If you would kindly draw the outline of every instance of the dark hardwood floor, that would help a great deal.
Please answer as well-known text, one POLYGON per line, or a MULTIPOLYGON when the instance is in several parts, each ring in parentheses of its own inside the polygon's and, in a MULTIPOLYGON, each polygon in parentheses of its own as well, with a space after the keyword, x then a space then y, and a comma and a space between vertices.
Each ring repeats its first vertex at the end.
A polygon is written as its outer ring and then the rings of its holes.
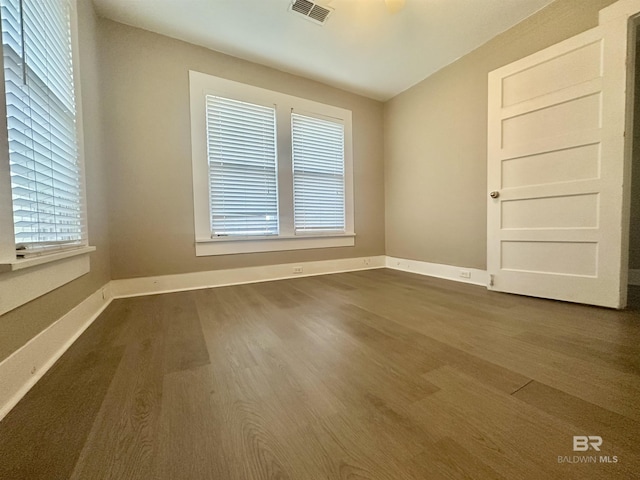
POLYGON ((489 292, 483 288, 383 269, 118 300, 113 303, 0 424, 0 479, 145 479, 310 479, 632 479, 640 476, 640 309, 622 312, 489 292), (600 451, 573 452, 573 435, 601 436, 600 451))

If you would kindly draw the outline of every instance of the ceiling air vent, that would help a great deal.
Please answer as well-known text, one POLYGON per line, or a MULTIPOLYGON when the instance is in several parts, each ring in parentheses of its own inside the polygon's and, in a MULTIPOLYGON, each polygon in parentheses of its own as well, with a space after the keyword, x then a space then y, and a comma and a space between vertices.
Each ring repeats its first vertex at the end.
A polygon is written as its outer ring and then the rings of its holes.
POLYGON ((330 14, 332 13, 333 9, 320 5, 308 0, 293 0, 290 6, 290 10, 300 14, 309 20, 321 25, 324 24, 330 14))

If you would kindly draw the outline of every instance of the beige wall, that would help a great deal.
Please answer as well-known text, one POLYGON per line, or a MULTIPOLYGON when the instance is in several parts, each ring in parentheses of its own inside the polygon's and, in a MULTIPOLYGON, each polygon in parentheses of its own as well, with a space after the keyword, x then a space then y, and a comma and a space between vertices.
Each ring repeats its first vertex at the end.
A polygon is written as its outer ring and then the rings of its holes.
POLYGON ((406 91, 385 104, 386 255, 437 263, 486 269, 486 226, 487 74, 491 71, 597 25, 598 11, 615 0, 559 0, 551 5, 406 91))
POLYGON ((110 280, 109 248, 106 217, 107 213, 106 188, 105 175, 107 166, 102 151, 102 133, 99 92, 101 75, 99 69, 99 50, 97 34, 97 18, 89 1, 79 1, 78 12, 82 102, 84 114, 83 118, 88 210, 88 223, 91 245, 97 246, 97 251, 91 255, 91 272, 84 276, 42 297, 4 315, 0 316, 0 361, 6 357, 110 280))
POLYGON ((105 50, 103 79, 107 117, 106 130, 109 162, 111 255, 113 279, 284 263, 384 254, 383 105, 378 102, 298 77, 146 31, 105 20, 102 29, 105 50), (188 73, 190 69, 349 109, 353 111, 353 132, 356 247, 222 256, 195 257, 192 188, 188 73))

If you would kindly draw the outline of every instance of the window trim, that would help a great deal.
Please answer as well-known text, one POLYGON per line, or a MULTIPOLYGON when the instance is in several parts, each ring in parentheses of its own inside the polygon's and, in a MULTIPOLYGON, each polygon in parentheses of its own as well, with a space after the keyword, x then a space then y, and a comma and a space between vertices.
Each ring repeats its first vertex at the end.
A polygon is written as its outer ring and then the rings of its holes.
POLYGON ((282 93, 244 84, 195 71, 189 71, 194 213, 196 256, 202 256, 351 246, 355 246, 353 184, 352 125, 352 114, 349 110, 282 93), (217 95, 241 101, 265 105, 274 105, 276 109, 276 144, 277 152, 279 235, 212 238, 210 224, 209 181, 206 136, 205 95, 217 95), (291 111, 307 112, 320 118, 327 117, 340 120, 344 123, 345 199, 345 232, 295 233, 293 209, 293 185, 291 127, 291 111))
MULTIPOLYGON (((14 235, 13 203, 12 199, 6 110, 4 68, 0 68, 0 288, 7 292, 15 290, 21 293, 15 298, 0 296, 0 315, 74 280, 90 271, 89 255, 96 248, 88 245, 89 232, 86 193, 86 177, 84 143, 82 97, 80 77, 79 30, 76 0, 68 0, 70 7, 70 20, 74 85, 75 92, 78 159, 82 181, 82 205, 86 236, 83 242, 75 248, 62 251, 55 249, 36 257, 21 259, 16 258, 16 245, 14 235)), ((0 42, 0 58, 2 55, 2 42, 0 42)))

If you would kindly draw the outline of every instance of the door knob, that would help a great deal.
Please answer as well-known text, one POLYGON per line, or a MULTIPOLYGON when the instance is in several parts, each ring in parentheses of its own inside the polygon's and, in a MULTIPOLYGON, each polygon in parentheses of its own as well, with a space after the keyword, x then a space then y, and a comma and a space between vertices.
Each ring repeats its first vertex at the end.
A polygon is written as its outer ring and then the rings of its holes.
POLYGON ((494 191, 490 192, 490 197, 494 199, 498 198, 500 195, 501 194, 497 191, 494 191))

